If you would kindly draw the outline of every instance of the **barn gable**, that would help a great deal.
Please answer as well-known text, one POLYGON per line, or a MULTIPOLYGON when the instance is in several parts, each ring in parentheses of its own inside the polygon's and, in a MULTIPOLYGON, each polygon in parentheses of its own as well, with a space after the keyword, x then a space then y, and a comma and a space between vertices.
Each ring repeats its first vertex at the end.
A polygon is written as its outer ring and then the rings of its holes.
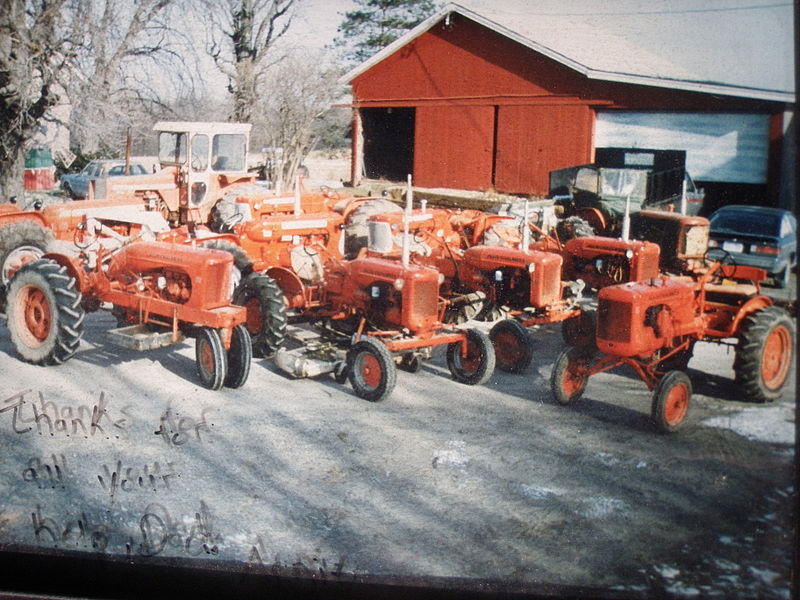
MULTIPOLYGON (((677 119, 661 119, 667 128, 645 127, 651 137, 638 141, 632 133, 631 144, 658 148, 659 136, 670 145, 675 137, 691 141, 690 161, 712 166, 716 158, 727 165, 727 173, 749 173, 763 194, 770 179, 770 191, 776 198, 781 162, 783 113, 793 94, 772 90, 747 89, 718 82, 698 82, 666 60, 642 52, 626 63, 629 71, 640 71, 649 63, 656 71, 650 75, 596 68, 608 64, 608 56, 594 66, 585 64, 585 48, 580 61, 562 54, 471 11, 451 5, 347 75, 356 109, 353 176, 355 182, 362 176, 402 181, 410 171, 417 186, 497 191, 546 196, 550 170, 592 161, 597 133, 611 137, 624 134, 622 123, 642 121, 664 112, 682 115, 677 119), (733 156, 741 149, 724 145, 726 140, 745 140, 752 156, 733 156), (727 148, 728 155, 713 158, 710 154, 727 148), (699 153, 708 138, 713 149, 699 153), (739 122, 748 123, 747 129, 739 130, 739 122)), ((712 171, 708 181, 717 181, 712 171)))

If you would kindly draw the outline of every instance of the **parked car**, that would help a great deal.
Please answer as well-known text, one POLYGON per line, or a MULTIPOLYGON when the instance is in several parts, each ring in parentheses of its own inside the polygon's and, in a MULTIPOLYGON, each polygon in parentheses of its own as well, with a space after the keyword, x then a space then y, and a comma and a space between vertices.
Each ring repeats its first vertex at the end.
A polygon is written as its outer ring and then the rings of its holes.
POLYGON ((790 211, 781 209, 742 205, 728 205, 717 210, 710 218, 710 234, 709 247, 718 247, 727 252, 738 265, 747 265, 765 269, 773 279, 777 287, 784 288, 788 285, 791 269, 796 265, 797 253, 797 220, 790 211))
MULTIPOLYGON (((105 197, 103 181, 110 177, 125 176, 125 161, 112 159, 91 160, 79 173, 66 174, 61 176, 60 180, 62 188, 68 196, 74 199, 86 199, 89 194, 89 181, 95 181, 96 189, 95 194, 97 198, 105 197)), ((149 173, 143 164, 131 162, 128 175, 141 175, 149 173)))

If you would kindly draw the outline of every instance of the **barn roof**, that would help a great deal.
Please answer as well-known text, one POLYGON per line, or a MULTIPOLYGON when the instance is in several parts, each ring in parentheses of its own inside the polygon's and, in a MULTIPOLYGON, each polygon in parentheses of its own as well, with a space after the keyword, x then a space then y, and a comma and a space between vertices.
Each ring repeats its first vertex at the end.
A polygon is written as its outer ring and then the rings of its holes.
MULTIPOLYGON (((498 6, 480 13, 452 2, 390 45, 345 75, 344 80, 349 82, 455 13, 459 14, 562 64, 591 79, 660 87, 705 93, 791 103, 795 100, 791 69, 786 69, 787 73, 770 73, 782 65, 759 64, 759 58, 750 53, 743 60, 735 56, 735 46, 728 35, 721 36, 728 41, 725 48, 712 51, 707 46, 715 42, 715 35, 704 35, 696 15, 682 23, 701 28, 689 47, 678 35, 670 35, 657 42, 646 26, 631 27, 631 19, 617 18, 620 27, 612 33, 607 19, 603 28, 598 18, 590 20, 560 15, 533 14, 529 9, 504 10, 498 6)), ((652 25, 656 18, 652 17, 637 22, 652 25)))

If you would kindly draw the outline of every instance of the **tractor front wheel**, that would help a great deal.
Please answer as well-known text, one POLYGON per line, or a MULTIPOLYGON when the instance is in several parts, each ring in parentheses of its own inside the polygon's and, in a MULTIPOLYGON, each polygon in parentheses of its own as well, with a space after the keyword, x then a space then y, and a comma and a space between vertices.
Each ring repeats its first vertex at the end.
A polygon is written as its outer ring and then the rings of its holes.
POLYGON ((583 348, 596 348, 596 312, 592 310, 582 310, 578 316, 567 319, 562 322, 561 332, 563 341, 568 345, 583 348))
POLYGON ((77 351, 83 331, 83 321, 85 313, 81 305, 81 294, 76 288, 74 279, 67 274, 65 269, 53 261, 44 258, 24 265, 12 280, 8 290, 8 327, 11 339, 17 351, 25 361, 41 365, 51 365, 60 364, 70 358, 77 351))
POLYGON ((286 308, 282 292, 275 280, 268 276, 260 273, 251 273, 244 278, 234 293, 233 298, 234 304, 246 307, 247 311, 246 327, 252 339, 253 352, 254 356, 269 358, 283 345, 286 335, 287 321, 286 308))
POLYGON ((689 410, 692 392, 692 387, 690 379, 683 371, 675 370, 666 373, 658 383, 653 394, 651 416, 659 430, 665 433, 676 432, 684 422, 689 410))
POLYGON ((226 380, 228 368, 226 352, 219 333, 216 329, 208 327, 201 327, 197 329, 196 342, 196 362, 197 372, 203 386, 212 390, 220 390, 226 380))
POLYGON ((466 356, 462 356, 462 342, 456 342, 449 344, 447 350, 447 362, 449 370, 456 381, 469 385, 479 385, 487 382, 493 373, 496 359, 494 349, 488 336, 482 331, 475 329, 465 329, 467 350, 466 356))
POLYGON ((224 385, 230 388, 239 388, 245 383, 249 375, 252 356, 252 345, 250 336, 244 324, 238 324, 232 331, 231 346, 227 353, 227 358, 228 370, 225 378, 224 385))
POLYGON ((795 325, 786 310, 776 306, 769 306, 753 313, 744 319, 738 341, 734 363, 735 381, 742 388, 744 397, 759 402, 770 402, 779 398, 787 381, 793 360, 795 340, 795 325))
POLYGON ((497 322, 488 333, 495 351, 497 368, 505 372, 516 373, 524 371, 531 363, 533 356, 533 343, 529 331, 516 320, 504 319, 497 322))
POLYGON ((586 352, 576 347, 568 347, 563 350, 556 359, 551 376, 551 390, 554 398, 560 405, 568 405, 581 397, 586 387, 588 379, 588 368, 591 358, 586 352))
POLYGON ((367 336, 355 344, 347 353, 348 377, 357 396, 371 402, 377 402, 386 398, 392 391, 396 383, 396 365, 390 352, 383 343, 367 336))

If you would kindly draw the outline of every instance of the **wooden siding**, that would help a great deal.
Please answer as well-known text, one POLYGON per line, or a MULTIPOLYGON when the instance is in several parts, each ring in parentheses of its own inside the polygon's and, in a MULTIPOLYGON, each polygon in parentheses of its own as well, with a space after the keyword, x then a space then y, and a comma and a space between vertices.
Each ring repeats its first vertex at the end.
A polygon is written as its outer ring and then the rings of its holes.
MULTIPOLYGON (((593 152, 592 128, 594 111, 606 109, 674 112, 781 113, 785 107, 779 103, 588 79, 577 72, 457 13, 447 28, 442 21, 352 80, 354 107, 413 107, 417 109, 414 155, 414 178, 419 186, 482 190, 494 187, 500 191, 539 194, 547 192, 549 169, 590 160, 593 152)), ((780 153, 780 138, 771 140, 770 157, 780 153)))
POLYGON ((485 190, 491 188, 493 139, 494 131, 494 108, 490 106, 425 106, 417 109, 416 113, 414 169, 414 184, 424 187, 444 187, 460 189, 485 190))
POLYGON ((495 186, 498 191, 509 193, 528 193, 545 196, 548 192, 549 171, 573 165, 591 162, 593 112, 584 105, 557 105, 553 106, 499 106, 496 151, 495 186))

